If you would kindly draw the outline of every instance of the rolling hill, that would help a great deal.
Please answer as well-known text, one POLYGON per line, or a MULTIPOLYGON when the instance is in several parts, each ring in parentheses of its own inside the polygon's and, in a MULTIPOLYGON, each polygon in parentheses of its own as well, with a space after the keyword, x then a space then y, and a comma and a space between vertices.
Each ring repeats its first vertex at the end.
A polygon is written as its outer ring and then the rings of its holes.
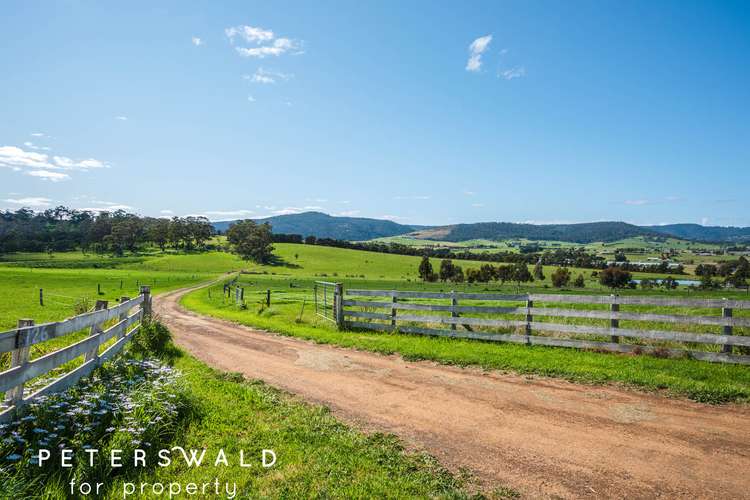
POLYGON ((684 239, 696 241, 715 242, 750 242, 750 227, 733 227, 711 226, 704 226, 697 224, 669 224, 671 225, 651 226, 645 226, 651 231, 684 239))
POLYGON ((425 229, 410 234, 417 238, 455 242, 476 239, 500 240, 504 239, 523 238, 533 240, 552 240, 579 243, 608 242, 636 236, 657 236, 658 234, 648 229, 622 222, 600 222, 573 224, 556 224, 546 225, 524 224, 501 222, 488 222, 486 223, 462 224, 425 229))
MULTIPOLYGON (((310 235, 320 238, 328 238, 357 241, 405 234, 424 227, 399 224, 393 221, 367 218, 333 216, 319 212, 307 212, 298 214, 283 215, 260 219, 254 219, 260 223, 270 222, 274 233, 310 235)), ((236 221, 221 221, 212 223, 217 231, 224 232, 236 221)))
MULTIPOLYGON (((611 221, 569 224, 534 224, 499 222, 487 222, 437 226, 420 226, 400 224, 389 220, 355 217, 338 217, 319 212, 306 212, 298 214, 283 215, 254 220, 261 223, 270 222, 275 233, 296 234, 353 241, 361 241, 393 236, 408 235, 413 238, 451 242, 461 242, 471 240, 495 240, 518 239, 559 241, 584 244, 595 242, 611 242, 638 236, 655 237, 664 237, 668 236, 690 241, 720 243, 731 243, 750 242, 750 227, 732 227, 704 226, 697 224, 677 224, 654 226, 639 226, 623 222, 611 221)), ((217 231, 224 232, 234 221, 220 221, 211 223, 217 231)))

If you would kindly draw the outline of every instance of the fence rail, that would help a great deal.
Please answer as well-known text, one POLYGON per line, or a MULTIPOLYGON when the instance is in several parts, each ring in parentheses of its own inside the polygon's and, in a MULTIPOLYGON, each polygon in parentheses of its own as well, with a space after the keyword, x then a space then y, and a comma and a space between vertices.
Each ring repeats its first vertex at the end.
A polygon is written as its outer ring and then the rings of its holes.
POLYGON ((652 297, 623 297, 615 295, 514 294, 376 290, 346 290, 341 306, 341 326, 355 328, 515 343, 604 350, 616 352, 656 352, 676 356, 688 355, 696 359, 718 362, 750 364, 750 356, 742 351, 750 351, 750 336, 738 335, 734 328, 750 327, 750 316, 734 317, 734 310, 750 310, 750 301, 722 299, 691 299, 652 297), (672 324, 713 326, 722 327, 720 332, 701 333, 635 326, 627 328, 620 327, 620 320, 672 324), (694 314, 669 314, 658 312, 621 311, 620 306, 646 306, 675 308, 720 309, 720 314, 715 315, 705 312, 694 314), (539 321, 539 318, 573 318, 579 321, 608 320, 608 326, 539 321), (523 306, 459 304, 459 301, 524 302, 523 306), (565 304, 575 307, 582 305, 607 305, 609 310, 595 309, 565 308, 565 304), (449 304, 405 302, 410 299, 449 300, 449 304), (474 331, 474 327, 502 328, 511 332, 474 331), (721 346, 720 352, 695 349, 708 345, 721 346), (486 317, 494 314, 519 316, 513 319, 486 317), (559 303, 561 307, 537 307, 538 303, 559 303), (465 316, 466 312, 485 315, 481 317, 465 316), (620 338, 635 339, 638 343, 623 342, 620 338), (580 338, 560 338, 561 333, 580 338), (363 300, 359 297, 372 297, 376 300, 363 300), (654 345, 647 342, 660 342, 667 345, 654 345), (413 323, 423 323, 431 326, 417 326, 413 323), (683 343, 676 348, 670 343, 683 343), (734 354, 735 347, 743 350, 734 354), (388 296, 388 301, 377 299, 388 296))
POLYGON ((73 385, 107 360, 117 354, 139 329, 141 320, 151 312, 151 295, 149 286, 141 286, 141 295, 132 299, 124 296, 116 307, 107 308, 107 301, 97 301, 95 310, 63 321, 36 325, 32 320, 20 319, 16 329, 0 333, 0 354, 11 353, 11 367, 0 373, 0 392, 5 392, 5 409, 0 412, 0 423, 15 418, 22 407, 40 396, 61 391, 73 385), (84 339, 33 360, 29 360, 30 346, 80 331, 89 328, 89 336, 84 339), (24 384, 80 356, 84 356, 84 363, 52 381, 28 396, 24 396, 24 384), (118 339, 99 354, 99 347, 114 338, 118 339), (107 329, 103 329, 104 325, 114 320, 118 321, 107 329), (138 309, 130 315, 133 308, 138 309))

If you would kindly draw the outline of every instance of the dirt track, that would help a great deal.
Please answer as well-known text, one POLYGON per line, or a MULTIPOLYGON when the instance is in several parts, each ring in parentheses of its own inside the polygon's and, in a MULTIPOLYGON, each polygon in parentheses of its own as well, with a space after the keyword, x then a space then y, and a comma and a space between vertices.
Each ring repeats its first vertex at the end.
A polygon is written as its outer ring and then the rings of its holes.
POLYGON ((308 401, 328 405, 338 418, 366 429, 395 433, 414 448, 426 450, 454 471, 463 466, 474 473, 488 493, 496 486, 510 486, 528 497, 733 498, 750 498, 750 408, 737 406, 715 407, 610 387, 579 385, 553 379, 535 378, 443 366, 428 362, 407 362, 396 356, 386 356, 317 344, 259 331, 184 311, 178 303, 182 290, 156 298, 155 310, 170 327, 178 343, 205 362, 220 369, 239 372, 296 394, 308 401))

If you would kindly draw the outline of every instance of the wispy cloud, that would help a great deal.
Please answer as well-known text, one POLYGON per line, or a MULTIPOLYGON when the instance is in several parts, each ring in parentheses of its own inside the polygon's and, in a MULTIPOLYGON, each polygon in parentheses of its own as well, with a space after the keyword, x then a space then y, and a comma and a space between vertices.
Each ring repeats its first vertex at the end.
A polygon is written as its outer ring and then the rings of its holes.
POLYGON ((174 214, 174 211, 167 209, 165 209, 160 211, 160 213, 164 215, 170 215, 174 214))
POLYGON ((506 80, 510 80, 523 77, 526 75, 526 70, 524 66, 520 66, 498 72, 498 76, 506 80))
POLYGON ((256 102, 256 100, 252 95, 248 95, 247 100, 250 102, 256 102))
POLYGON ((118 120, 122 121, 126 121, 128 120, 127 116, 123 116, 121 115, 119 116, 115 116, 115 119, 118 120))
POLYGON ((251 210, 241 209, 237 210, 223 210, 207 211, 203 213, 211 218, 212 217, 243 217, 253 215, 255 212, 251 210))
POLYGON ((25 198, 13 199, 4 199, 3 201, 14 205, 18 205, 23 207, 34 208, 39 208, 50 207, 52 200, 48 198, 42 197, 23 197, 25 198))
POLYGON ((244 25, 226 28, 225 33, 233 45, 237 39, 256 46, 246 47, 237 46, 235 49, 238 54, 244 57, 261 58, 272 56, 280 56, 287 53, 297 54, 301 54, 302 42, 297 40, 285 37, 277 37, 272 30, 244 25))
POLYGON ((386 214, 385 215, 381 215, 376 218, 394 221, 402 220, 406 218, 404 217, 396 215, 386 214))
POLYGON ((645 199, 635 199, 633 200, 626 200, 625 199, 624 204, 634 206, 638 206, 647 205, 651 203, 649 200, 645 199))
POLYGON ((44 170, 32 170, 25 173, 30 176, 39 178, 46 181, 58 182, 70 179, 70 175, 64 173, 44 170))
POLYGON ((347 211, 342 211, 335 214, 335 215, 343 217, 352 217, 356 216, 360 214, 360 210, 349 210, 347 211))
POLYGON ((202 39, 198 37, 193 36, 191 39, 192 44, 195 46, 200 46, 204 45, 204 43, 202 39))
POLYGON ((69 179, 70 175, 59 171, 87 171, 93 169, 109 168, 109 165, 102 161, 92 158, 76 160, 63 156, 50 156, 46 154, 29 151, 13 146, 1 146, 0 151, 0 166, 38 178, 55 182, 69 179))
POLYGON ((253 75, 243 75, 243 78, 252 82, 252 83, 269 84, 273 84, 282 81, 288 81, 293 75, 277 71, 270 70, 260 67, 255 72, 253 75))
POLYGON ((237 38, 243 39, 249 43, 254 43, 258 44, 270 41, 274 39, 274 31, 261 28, 244 25, 234 27, 226 28, 225 33, 232 43, 237 38))
POLYGON ((29 134, 34 137, 43 137, 46 135, 43 133, 39 132, 36 132, 29 134))
POLYGON ((461 193, 467 196, 474 196, 477 194, 473 191, 469 190, 465 190, 461 193))
POLYGON ((475 208, 481 208, 485 206, 483 203, 474 203, 470 205, 475 208))
POLYGON ((636 206, 640 206, 660 204, 667 203, 674 203, 681 202, 682 198, 678 196, 668 196, 661 199, 634 199, 626 200, 623 202, 625 205, 636 206))
POLYGON ((465 69, 470 72, 477 72, 481 69, 482 61, 482 55, 488 48, 492 40, 492 34, 475 39, 469 46, 469 57, 465 69))

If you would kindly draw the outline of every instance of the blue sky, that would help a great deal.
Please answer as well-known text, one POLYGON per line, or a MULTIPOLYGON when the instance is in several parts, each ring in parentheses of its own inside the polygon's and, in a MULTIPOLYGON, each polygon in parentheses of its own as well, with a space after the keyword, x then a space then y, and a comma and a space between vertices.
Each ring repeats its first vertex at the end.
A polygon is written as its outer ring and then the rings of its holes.
POLYGON ((202 214, 216 220, 314 210, 424 224, 488 221, 579 222, 597 220, 622 220, 643 224, 694 222, 716 225, 750 225, 750 6, 745 2, 246 2, 166 2, 21 1, 4 3, 0 24, 2 75, 0 79, 0 208, 45 208, 57 204, 96 209, 123 207, 148 216, 202 214))

